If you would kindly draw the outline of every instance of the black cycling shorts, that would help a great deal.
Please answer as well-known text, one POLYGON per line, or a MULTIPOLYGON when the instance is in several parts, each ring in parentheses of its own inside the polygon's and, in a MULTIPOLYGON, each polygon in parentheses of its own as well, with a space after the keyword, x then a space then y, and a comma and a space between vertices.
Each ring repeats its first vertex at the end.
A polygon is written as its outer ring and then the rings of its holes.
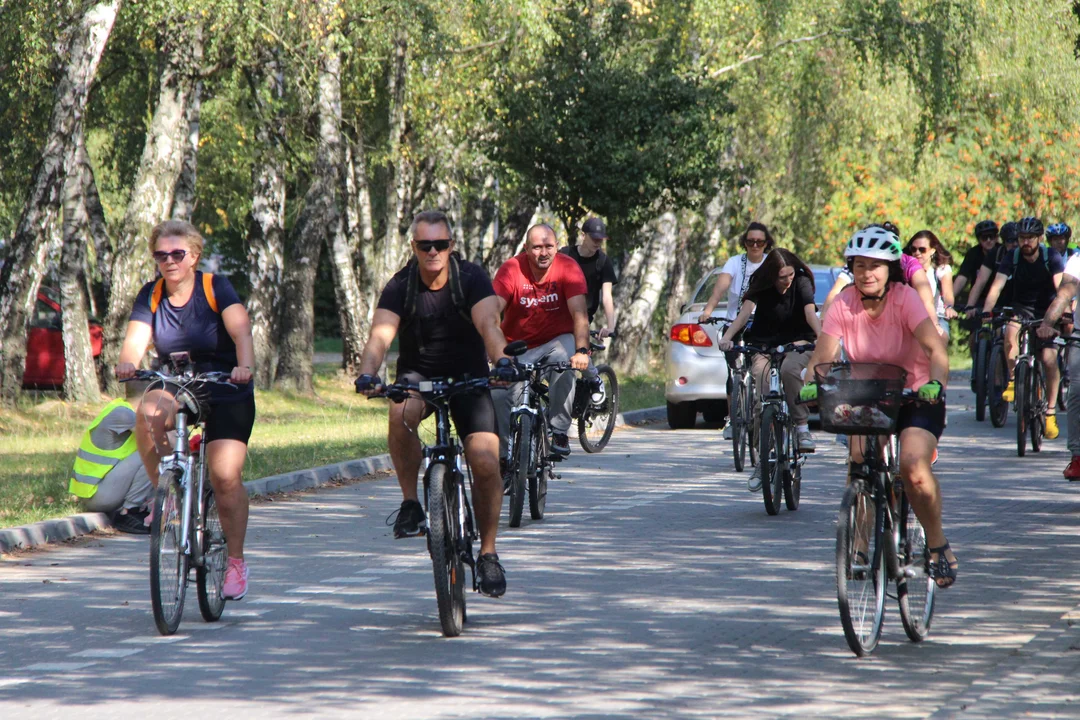
POLYGON ((900 411, 897 423, 897 434, 907 428, 912 427, 921 428, 931 433, 939 440, 945 429, 946 415, 946 403, 943 395, 941 402, 933 404, 925 403, 915 403, 905 404, 900 411))
POLYGON ((224 439, 239 440, 246 445, 249 441, 255 419, 256 409, 253 393, 241 400, 210 405, 209 415, 206 421, 204 433, 206 443, 224 439))
MULTIPOLYGON (((479 388, 474 392, 458 394, 450 399, 449 406, 451 417, 459 437, 464 438, 474 433, 483 432, 497 434, 495 407, 487 388, 479 388)), ((428 378, 416 372, 406 370, 398 373, 396 381, 400 383, 418 383, 428 378)), ((435 409, 426 403, 423 417, 427 418, 435 409)))

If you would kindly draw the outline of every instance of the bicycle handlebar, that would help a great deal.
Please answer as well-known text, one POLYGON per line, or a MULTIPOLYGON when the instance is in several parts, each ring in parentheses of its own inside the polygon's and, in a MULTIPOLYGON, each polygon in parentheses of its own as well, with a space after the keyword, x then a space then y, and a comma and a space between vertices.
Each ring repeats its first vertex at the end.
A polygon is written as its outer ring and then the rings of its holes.
POLYGON ((736 352, 746 354, 785 354, 791 352, 803 353, 812 351, 817 347, 815 343, 798 344, 794 343, 771 346, 753 346, 749 345, 733 346, 731 352, 736 352))
POLYGON ((371 398, 387 398, 394 402, 402 402, 410 397, 411 391, 435 399, 489 387, 490 378, 485 377, 462 380, 455 380, 444 378, 437 378, 416 383, 399 383, 383 384, 376 387, 382 388, 367 397, 371 398))
POLYGON ((162 371, 146 370, 138 369, 132 377, 120 379, 120 382, 138 381, 157 381, 168 382, 180 385, 196 382, 224 385, 237 389, 237 385, 231 381, 231 374, 227 372, 213 371, 193 375, 171 374, 162 371))

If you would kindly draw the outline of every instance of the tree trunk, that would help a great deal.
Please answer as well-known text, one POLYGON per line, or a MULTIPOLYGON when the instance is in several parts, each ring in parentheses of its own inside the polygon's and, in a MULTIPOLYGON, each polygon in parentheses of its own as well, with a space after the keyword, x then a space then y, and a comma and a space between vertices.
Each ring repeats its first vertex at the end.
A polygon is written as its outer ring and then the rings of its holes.
POLYGON ((154 226, 167 217, 172 208, 177 181, 181 173, 190 130, 187 108, 195 89, 198 58, 202 56, 198 32, 193 32, 196 22, 185 20, 173 24, 162 35, 158 101, 148 130, 140 163, 117 241, 109 294, 108 311, 104 323, 105 345, 103 357, 109 392, 117 390, 114 374, 134 298, 140 286, 152 277, 147 241, 154 226))
POLYGON ((483 264, 492 277, 503 263, 515 255, 520 247, 526 232, 538 210, 538 204, 535 198, 528 196, 519 197, 498 233, 492 246, 484 258, 483 264))
POLYGON ((97 317, 106 310, 114 255, 110 238, 108 226, 97 188, 93 168, 84 143, 80 150, 78 160, 86 174, 82 199, 87 215, 89 235, 91 243, 86 250, 94 252, 92 258, 88 258, 86 273, 87 292, 92 314, 97 317))
POLYGON ((276 381, 281 388, 308 394, 314 393, 312 361, 314 341, 314 285, 322 246, 331 234, 337 234, 341 221, 337 195, 340 181, 340 80, 338 76, 340 61, 332 40, 327 40, 320 65, 318 97, 319 138, 312 180, 304 200, 304 206, 293 230, 289 262, 285 268, 283 289, 280 357, 276 381), (336 146, 331 143, 331 138, 338 138, 336 146))
MULTIPOLYGON (((255 360, 255 383, 260 388, 270 388, 275 378, 278 360, 278 331, 280 323, 280 302, 284 263, 286 190, 285 171, 280 149, 283 126, 280 112, 273 109, 271 122, 258 122, 256 129, 257 154, 252 170, 252 205, 248 223, 248 275, 250 287, 247 308, 251 321, 255 360)), ((268 65, 267 89, 273 97, 280 98, 284 90, 284 79, 276 60, 271 60, 268 65)), ((259 104, 258 96, 253 100, 259 104)))
POLYGON ((404 245, 401 232, 407 203, 406 196, 410 186, 409 167, 403 151, 406 132, 406 91, 408 48, 406 36, 402 32, 394 43, 394 54, 388 72, 388 93, 390 97, 389 116, 390 142, 387 170, 385 234, 376 285, 381 288, 398 268, 404 254, 404 245))
POLYGON ((114 24, 120 0, 106 0, 91 7, 71 31, 70 40, 62 54, 63 68, 57 86, 49 130, 18 225, 8 245, 6 261, 0 275, 0 401, 11 403, 19 392, 25 367, 27 323, 43 271, 47 247, 44 231, 57 219, 63 183, 74 162, 76 147, 71 140, 81 127, 89 92, 103 51, 114 24))
POLYGON ((610 361, 620 373, 631 374, 646 372, 651 353, 650 343, 653 338, 652 317, 666 287, 678 244, 678 223, 675 214, 668 211, 657 220, 654 228, 648 226, 643 231, 649 233, 648 241, 637 248, 624 265, 624 274, 617 288, 616 307, 621 308, 617 324, 619 342, 611 344, 610 361))
POLYGON ((86 262, 87 246, 90 241, 89 219, 84 199, 86 195, 85 189, 91 177, 80 128, 72 139, 80 150, 77 155, 78 160, 64 185, 63 212, 63 246, 59 277, 59 283, 65 367, 63 391, 66 400, 82 403, 99 403, 101 398, 91 345, 84 288, 81 280, 86 262))
MULTIPOLYGON (((188 128, 180 174, 177 180, 170 217, 176 219, 190 222, 195 209, 196 197, 197 164, 200 130, 201 99, 203 86, 202 80, 197 80, 187 106, 186 119, 188 128)), ((196 59, 198 68, 202 60, 201 55, 196 59)))

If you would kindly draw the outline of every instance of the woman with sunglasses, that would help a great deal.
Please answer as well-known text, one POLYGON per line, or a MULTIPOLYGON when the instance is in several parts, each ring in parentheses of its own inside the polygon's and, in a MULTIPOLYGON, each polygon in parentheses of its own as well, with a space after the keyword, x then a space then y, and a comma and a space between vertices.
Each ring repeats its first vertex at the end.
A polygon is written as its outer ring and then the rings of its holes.
MULTIPOLYGON (((168 358, 172 353, 187 352, 196 372, 228 372, 235 389, 224 385, 208 385, 209 414, 204 433, 209 471, 228 548, 228 561, 223 591, 224 599, 239 600, 247 593, 248 571, 243 552, 248 516, 248 498, 241 476, 255 415, 252 375, 254 352, 249 316, 228 279, 215 275, 204 280, 204 274, 196 269, 203 250, 203 238, 191 223, 172 220, 159 223, 151 233, 149 247, 162 278, 143 285, 134 303, 116 371, 118 379, 131 378, 152 341, 159 358, 168 358)), ((167 389, 146 392, 137 410, 136 437, 140 454, 152 482, 156 488, 161 451, 168 448, 167 434, 175 416, 175 399, 167 389)))
POLYGON ((903 253, 918 259, 930 284, 934 302, 935 316, 944 337, 948 339, 950 332, 949 320, 958 316, 953 308, 954 298, 951 263, 952 259, 951 255, 932 231, 923 229, 911 237, 903 253))

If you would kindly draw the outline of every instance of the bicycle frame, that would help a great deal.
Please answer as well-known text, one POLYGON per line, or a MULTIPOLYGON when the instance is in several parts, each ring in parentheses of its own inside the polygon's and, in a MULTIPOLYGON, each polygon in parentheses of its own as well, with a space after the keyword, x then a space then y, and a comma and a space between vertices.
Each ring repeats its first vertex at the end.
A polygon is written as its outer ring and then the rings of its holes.
MULTIPOLYGON (((868 435, 863 447, 863 461, 857 464, 852 463, 850 467, 851 482, 871 483, 875 504, 887 508, 888 512, 881 513, 885 524, 880 536, 888 538, 883 554, 888 577, 896 582, 905 578, 900 566, 898 553, 900 520, 899 515, 900 504, 899 499, 903 491, 902 481, 896 466, 898 440, 896 434, 888 435, 888 442, 882 446, 880 436, 868 435)), ((875 526, 875 533, 880 529, 875 526)))

